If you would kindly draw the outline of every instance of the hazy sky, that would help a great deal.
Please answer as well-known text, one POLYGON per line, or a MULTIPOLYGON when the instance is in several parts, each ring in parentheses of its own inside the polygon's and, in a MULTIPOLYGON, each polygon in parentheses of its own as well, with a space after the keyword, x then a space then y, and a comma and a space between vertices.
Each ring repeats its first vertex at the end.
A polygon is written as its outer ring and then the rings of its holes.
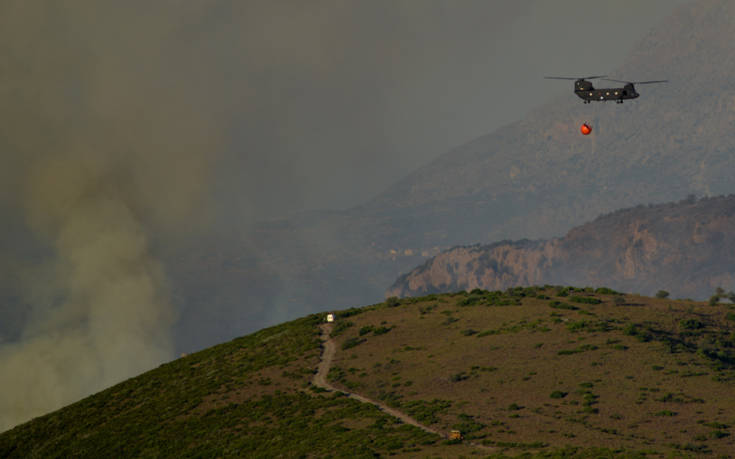
MULTIPOLYGON (((175 102, 179 116, 202 118, 216 126, 209 155, 215 178, 209 189, 215 196, 213 211, 248 221, 306 209, 344 208, 358 204, 445 151, 519 118, 529 110, 571 89, 571 82, 542 80, 543 74, 584 75, 612 72, 639 38, 684 0, 549 1, 487 0, 324 0, 153 2, 29 2, 0 1, 5 40, 0 49, 10 48, 0 69, 7 84, 0 85, 0 98, 20 92, 29 124, 39 110, 56 119, 96 116, 94 104, 120 97, 141 107, 164 112, 175 102)), ((18 166, 15 161, 5 171, 19 178, 18 166)), ((617 75, 634 80, 637 75, 617 75)))
MULTIPOLYGON (((661 0, 647 1, 470 1, 386 1, 246 2, 230 19, 234 28, 223 28, 215 48, 230 40, 236 45, 223 52, 222 60, 232 59, 237 102, 230 121, 232 143, 220 185, 220 197, 237 188, 246 195, 233 196, 231 200, 259 216, 278 215, 288 211, 317 208, 343 208, 360 203, 447 150, 519 118, 529 110, 565 92, 571 92, 571 82, 541 80, 542 75, 586 75, 612 72, 642 35, 682 1, 661 0)), ((634 80, 636 75, 617 75, 634 80)))

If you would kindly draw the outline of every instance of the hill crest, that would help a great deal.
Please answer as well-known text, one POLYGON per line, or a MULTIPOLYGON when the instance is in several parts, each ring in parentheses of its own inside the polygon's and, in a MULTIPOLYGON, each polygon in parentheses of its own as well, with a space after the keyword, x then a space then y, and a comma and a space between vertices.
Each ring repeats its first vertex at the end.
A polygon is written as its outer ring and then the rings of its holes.
POLYGON ((354 457, 484 454, 472 444, 494 449, 498 455, 528 453, 535 457, 579 457, 600 456, 651 457, 710 452, 724 455, 735 447, 730 431, 735 400, 729 387, 735 378, 735 314, 731 306, 625 295, 609 290, 545 286, 492 291, 478 290, 400 300, 394 298, 376 305, 339 311, 331 334, 336 353, 327 377, 330 385, 386 404, 439 431, 461 430, 466 440, 455 442, 402 423, 371 405, 311 385, 321 355, 319 333, 325 314, 314 314, 181 358, 67 407, 0 434, 0 455, 10 457, 198 455, 263 457, 348 455, 354 457))

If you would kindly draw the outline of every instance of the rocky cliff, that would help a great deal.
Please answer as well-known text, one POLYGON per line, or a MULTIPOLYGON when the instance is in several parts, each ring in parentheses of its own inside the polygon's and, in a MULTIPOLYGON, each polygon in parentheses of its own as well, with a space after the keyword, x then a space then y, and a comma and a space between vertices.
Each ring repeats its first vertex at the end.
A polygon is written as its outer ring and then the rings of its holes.
POLYGON ((403 296, 477 288, 495 290, 517 285, 550 284, 565 284, 605 286, 628 292, 654 293, 660 288, 680 297, 705 298, 720 286, 731 290, 735 285, 735 194, 724 197, 689 199, 674 203, 629 208, 602 216, 589 223, 573 228, 564 237, 537 241, 505 241, 493 244, 454 248, 440 254, 399 278, 387 292, 386 296, 403 296))

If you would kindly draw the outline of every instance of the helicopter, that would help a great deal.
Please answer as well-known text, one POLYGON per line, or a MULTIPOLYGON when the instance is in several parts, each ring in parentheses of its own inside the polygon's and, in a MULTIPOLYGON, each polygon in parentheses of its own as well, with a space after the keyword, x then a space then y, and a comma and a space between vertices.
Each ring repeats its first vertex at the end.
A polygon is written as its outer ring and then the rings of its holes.
POLYGON ((583 99, 583 103, 587 104, 593 101, 603 101, 614 100, 618 103, 622 103, 626 99, 634 99, 639 97, 639 93, 635 89, 634 84, 648 84, 669 82, 665 80, 635 81, 635 82, 609 79, 604 76, 570 77, 545 76, 544 79, 552 79, 575 80, 574 94, 583 99), (609 88, 595 89, 589 79, 600 79, 624 84, 623 88, 609 88))

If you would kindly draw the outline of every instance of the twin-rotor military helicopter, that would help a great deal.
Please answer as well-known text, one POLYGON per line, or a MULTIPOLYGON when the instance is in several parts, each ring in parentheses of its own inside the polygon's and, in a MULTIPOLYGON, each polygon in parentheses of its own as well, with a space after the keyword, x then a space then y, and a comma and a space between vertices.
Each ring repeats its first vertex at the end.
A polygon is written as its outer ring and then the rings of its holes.
MULTIPOLYGON (((583 103, 587 104, 593 101, 605 101, 612 100, 622 104, 624 100, 637 98, 641 95, 635 89, 635 84, 650 84, 667 82, 669 80, 662 80, 640 81, 634 82, 609 79, 604 76, 570 77, 546 76, 545 79, 552 79, 575 80, 574 89, 574 93, 583 100, 583 103), (595 88, 590 81, 586 80, 601 79, 614 82, 624 83, 624 87, 612 88, 595 88)), ((583 123, 580 129, 583 135, 587 135, 592 132, 592 127, 588 123, 583 123)))

